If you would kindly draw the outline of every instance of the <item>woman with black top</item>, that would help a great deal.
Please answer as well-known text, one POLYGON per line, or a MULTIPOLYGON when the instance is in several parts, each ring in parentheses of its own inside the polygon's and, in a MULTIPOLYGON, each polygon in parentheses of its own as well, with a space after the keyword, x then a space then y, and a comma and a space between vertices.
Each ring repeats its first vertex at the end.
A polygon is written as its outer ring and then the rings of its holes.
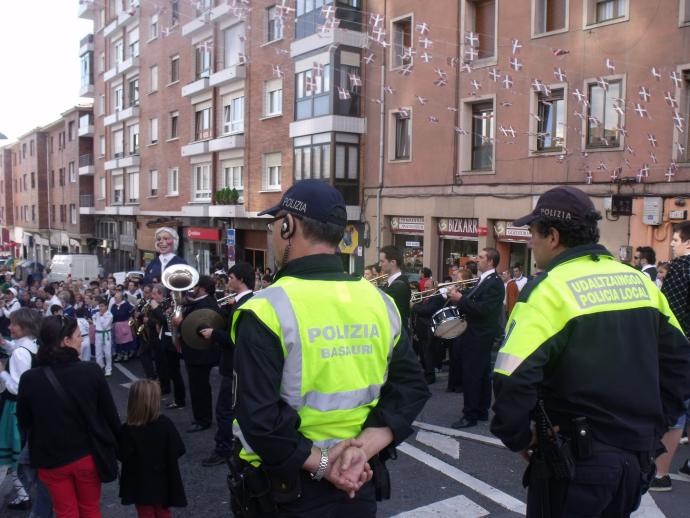
POLYGON ((38 362, 40 367, 25 372, 20 380, 17 407, 17 417, 20 429, 28 434, 28 441, 31 454, 31 466, 38 469, 39 477, 50 492, 56 517, 100 518, 101 482, 93 456, 95 443, 99 443, 104 451, 115 447, 120 422, 111 393, 103 373, 97 364, 79 361, 82 338, 76 319, 62 316, 44 318, 41 326, 38 362), (57 384, 65 393, 59 394, 48 376, 51 371, 57 384))

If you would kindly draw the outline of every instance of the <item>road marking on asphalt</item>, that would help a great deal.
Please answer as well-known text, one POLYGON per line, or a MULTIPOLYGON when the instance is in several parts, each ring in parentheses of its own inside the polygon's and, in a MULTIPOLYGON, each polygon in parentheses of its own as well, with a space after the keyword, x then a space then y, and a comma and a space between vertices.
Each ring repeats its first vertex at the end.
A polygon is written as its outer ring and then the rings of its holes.
POLYGON ((487 510, 478 505, 468 498, 463 495, 458 496, 395 515, 393 518, 440 518, 449 517, 466 518, 481 518, 490 514, 487 510))
POLYGON ((642 496, 640 506, 636 512, 631 515, 634 518, 665 518, 666 515, 662 512, 653 499, 649 493, 642 496))
POLYGON ((133 382, 137 381, 140 379, 135 375, 128 369, 119 363, 114 363, 113 366, 119 370, 126 377, 133 382))
POLYGON ((436 432, 449 436, 455 437, 459 437, 503 448, 506 448, 501 441, 497 438, 479 434, 475 434, 441 426, 431 424, 418 421, 414 421, 413 425, 425 430, 436 432))
POLYGON ((398 450, 436 470, 489 499, 501 506, 511 511, 524 515, 526 512, 526 507, 524 503, 508 494, 494 487, 427 453, 407 443, 404 443, 398 446, 398 450))
POLYGON ((435 449, 446 455, 447 455, 457 460, 460 457, 459 452, 459 444, 457 440, 446 435, 427 431, 421 430, 417 432, 415 439, 419 442, 435 449))

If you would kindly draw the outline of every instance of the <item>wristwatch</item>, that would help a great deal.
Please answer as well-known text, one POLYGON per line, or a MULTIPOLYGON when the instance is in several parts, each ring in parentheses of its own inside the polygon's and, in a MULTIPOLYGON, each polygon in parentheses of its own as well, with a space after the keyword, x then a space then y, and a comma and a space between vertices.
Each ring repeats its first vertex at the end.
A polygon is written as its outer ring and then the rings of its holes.
POLYGON ((321 456, 318 468, 316 472, 310 473, 311 479, 318 481, 322 480, 327 470, 329 461, 329 452, 328 448, 324 448, 320 448, 321 456))

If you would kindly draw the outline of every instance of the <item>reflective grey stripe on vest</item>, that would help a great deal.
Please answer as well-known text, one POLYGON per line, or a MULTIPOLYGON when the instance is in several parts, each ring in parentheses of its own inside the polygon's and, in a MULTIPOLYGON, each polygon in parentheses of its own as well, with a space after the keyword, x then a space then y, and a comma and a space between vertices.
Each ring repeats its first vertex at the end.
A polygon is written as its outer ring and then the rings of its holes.
POLYGON ((297 410, 304 405, 301 395, 302 369, 302 347, 297 318, 286 291, 281 286, 274 286, 265 289, 255 294, 254 298, 264 298, 272 305, 278 317, 280 323, 283 342, 287 351, 283 370, 281 386, 281 396, 292 408, 297 410))
POLYGON ((237 422, 233 421, 232 429, 233 431, 233 435, 239 439, 242 445, 244 450, 248 453, 253 454, 254 452, 246 440, 237 422))
POLYGON ((507 353, 499 352, 496 360, 494 370, 504 372, 510 375, 523 363, 524 359, 507 353))
MULTIPOLYGON (((297 318, 288 296, 284 289, 279 286, 272 286, 256 294, 253 298, 265 298, 273 307, 279 319, 283 340, 287 353, 283 370, 281 386, 281 398, 289 404, 293 409, 298 410, 306 406, 319 411, 345 410, 352 409, 371 403, 379 397, 381 384, 371 385, 359 390, 331 393, 326 393, 311 391, 302 395, 302 345, 297 318)), ((400 332, 400 319, 395 304, 382 293, 386 302, 390 320, 392 335, 388 357, 389 363, 395 341, 400 332)))
POLYGON ((390 362, 395 344, 401 332, 401 318, 397 308, 393 300, 381 290, 377 290, 382 298, 386 306, 391 326, 391 340, 389 345, 388 364, 390 364, 390 362))

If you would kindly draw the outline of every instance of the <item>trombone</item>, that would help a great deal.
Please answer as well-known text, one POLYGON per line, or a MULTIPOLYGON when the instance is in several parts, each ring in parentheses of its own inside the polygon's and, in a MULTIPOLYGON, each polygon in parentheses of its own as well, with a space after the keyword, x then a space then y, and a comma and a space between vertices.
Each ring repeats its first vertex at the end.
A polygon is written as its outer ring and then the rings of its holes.
POLYGON ((458 288, 470 288, 475 286, 478 282, 480 278, 472 278, 474 279, 461 280, 438 284, 437 287, 413 293, 410 302, 412 304, 418 303, 428 298, 435 296, 440 293, 443 288, 453 287, 458 288))
POLYGON ((383 274, 378 276, 377 276, 370 279, 367 281, 369 282, 376 286, 383 283, 387 281, 389 274, 383 274))

